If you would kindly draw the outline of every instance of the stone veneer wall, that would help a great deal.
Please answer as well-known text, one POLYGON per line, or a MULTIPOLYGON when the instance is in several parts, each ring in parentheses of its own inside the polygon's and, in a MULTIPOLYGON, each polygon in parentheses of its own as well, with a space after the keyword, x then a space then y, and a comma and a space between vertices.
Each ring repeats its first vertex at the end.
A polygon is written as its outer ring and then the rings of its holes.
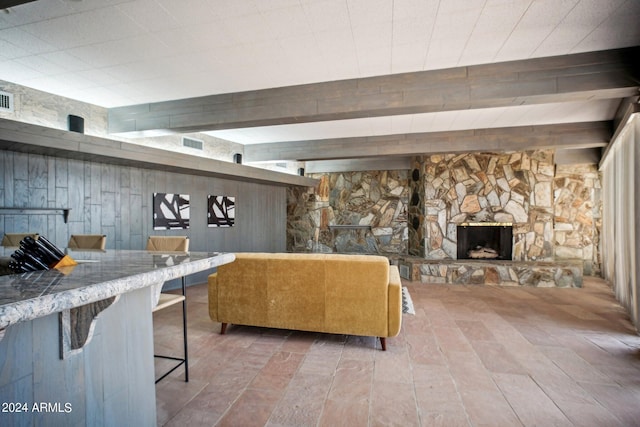
MULTIPOLYGON (((457 225, 467 222, 481 222, 512 223, 514 240, 513 261, 553 261, 553 193, 554 163, 552 150, 509 153, 473 153, 424 156, 413 160, 416 167, 420 166, 425 191, 417 195, 423 198, 412 212, 408 222, 416 229, 415 235, 420 236, 421 231, 425 237, 418 243, 419 255, 432 260, 457 259, 457 225)), ((413 186, 421 192, 420 181, 413 186)))
POLYGON ((464 222, 499 222, 514 223, 514 261, 582 261, 585 274, 600 274, 600 263, 598 247, 601 216, 600 176, 595 164, 554 166, 552 150, 511 153, 470 153, 415 157, 409 181, 412 193, 409 204, 409 254, 430 260, 456 259, 457 225, 464 222))
POLYGON ((457 224, 464 222, 509 222, 514 224, 514 243, 513 260, 525 262, 581 262, 585 274, 597 275, 600 271, 598 244, 601 224, 600 177, 596 165, 554 165, 552 150, 511 153, 470 153, 415 157, 410 171, 380 171, 313 174, 321 182, 316 189, 289 188, 287 199, 287 251, 340 251, 340 234, 347 231, 332 232, 328 226, 338 224, 360 224, 372 226, 372 233, 353 232, 362 244, 356 251, 406 255, 427 260, 452 260, 456 258, 457 224))
POLYGON ((407 171, 365 171, 355 172, 312 174, 308 175, 319 180, 318 187, 309 189, 293 188, 288 189, 287 230, 287 250, 292 251, 300 251, 382 253, 406 254, 408 241, 407 228, 407 218, 408 188, 407 171), (371 227, 371 231, 365 230, 331 230, 331 225, 362 225, 371 227))
POLYGON ((600 233, 602 222, 601 216, 602 208, 600 175, 595 164, 585 165, 557 165, 554 183, 554 216, 555 260, 582 260, 584 273, 588 275, 599 275, 601 271, 601 262, 599 253, 600 233))

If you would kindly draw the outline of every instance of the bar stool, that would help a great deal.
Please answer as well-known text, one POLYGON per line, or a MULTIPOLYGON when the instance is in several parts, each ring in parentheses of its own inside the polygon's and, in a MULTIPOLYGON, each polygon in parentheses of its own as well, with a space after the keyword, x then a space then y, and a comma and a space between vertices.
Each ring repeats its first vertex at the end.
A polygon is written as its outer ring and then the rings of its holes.
POLYGON ((71 235, 67 245, 68 248, 73 249, 83 249, 100 250, 104 250, 106 245, 106 235, 94 234, 75 234, 71 235))
MULTIPOLYGON (((182 294, 161 293, 158 304, 153 310, 154 313, 158 311, 178 303, 182 301, 183 324, 184 358, 162 355, 154 355, 154 357, 177 361, 178 363, 154 381, 157 383, 183 364, 185 365, 185 382, 189 382, 188 363, 187 321, 186 300, 186 281, 184 275, 181 279, 182 294)), ((147 242, 146 250, 156 252, 187 252, 189 247, 189 241, 187 236, 150 236, 147 242)))
POLYGON ((1 246, 6 247, 19 247, 21 242, 25 237, 29 236, 35 239, 39 237, 39 233, 5 233, 0 244, 1 246))

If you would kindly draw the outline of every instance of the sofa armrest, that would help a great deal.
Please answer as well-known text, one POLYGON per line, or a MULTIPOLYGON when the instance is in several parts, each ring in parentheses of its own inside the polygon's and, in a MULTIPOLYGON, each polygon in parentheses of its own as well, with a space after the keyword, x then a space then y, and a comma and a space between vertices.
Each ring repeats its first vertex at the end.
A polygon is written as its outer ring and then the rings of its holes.
POLYGON ((217 273, 213 273, 208 276, 208 297, 209 315, 211 319, 216 322, 218 321, 218 282, 217 273))
POLYGON ((389 277, 388 296, 389 300, 388 317, 388 336, 391 337, 398 335, 400 331, 402 322, 402 286, 398 267, 394 265, 389 265, 389 277))

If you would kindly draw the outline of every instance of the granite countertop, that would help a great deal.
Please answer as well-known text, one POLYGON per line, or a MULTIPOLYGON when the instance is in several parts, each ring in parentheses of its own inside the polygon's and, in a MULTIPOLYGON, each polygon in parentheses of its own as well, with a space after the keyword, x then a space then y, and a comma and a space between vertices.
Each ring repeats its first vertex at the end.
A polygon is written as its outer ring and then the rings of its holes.
MULTIPOLYGON (((212 253, 204 252, 170 253, 124 250, 109 250, 105 251, 67 251, 79 265, 60 270, 52 270, 0 276, 0 329, 19 322, 33 319, 101 300, 136 289, 159 284, 169 280, 213 268, 233 261, 236 257, 231 253, 212 253)), ((8 257, 16 248, 0 248, 0 257, 8 257)))

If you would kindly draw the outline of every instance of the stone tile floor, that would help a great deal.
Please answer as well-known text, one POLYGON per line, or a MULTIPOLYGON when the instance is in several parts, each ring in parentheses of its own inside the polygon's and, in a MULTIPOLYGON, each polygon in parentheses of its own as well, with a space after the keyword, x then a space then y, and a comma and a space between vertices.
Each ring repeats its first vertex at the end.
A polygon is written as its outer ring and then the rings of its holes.
MULTIPOLYGON (((181 426, 431 426, 640 426, 640 339, 604 281, 586 277, 583 289, 524 288, 452 285, 432 285, 404 281, 410 290, 417 315, 404 315, 401 335, 387 340, 388 351, 382 352, 375 338, 332 335, 236 326, 230 326, 226 336, 219 335, 219 326, 208 318, 206 285, 188 287, 190 382, 183 382, 183 369, 179 369, 156 385, 158 425, 181 426)), ((156 352, 181 354, 181 313, 178 305, 154 314, 156 352)), ((163 361, 156 361, 156 369, 163 367, 163 361)))

